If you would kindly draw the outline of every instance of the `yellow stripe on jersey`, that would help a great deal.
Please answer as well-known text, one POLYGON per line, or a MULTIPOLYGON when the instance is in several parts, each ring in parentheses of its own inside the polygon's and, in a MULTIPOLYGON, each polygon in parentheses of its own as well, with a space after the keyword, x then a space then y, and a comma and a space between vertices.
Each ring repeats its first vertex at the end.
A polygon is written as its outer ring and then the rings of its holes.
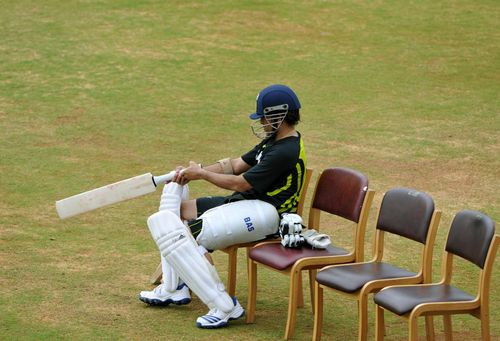
POLYGON ((286 184, 282 187, 275 190, 271 192, 267 192, 266 194, 270 196, 274 196, 285 190, 286 190, 291 186, 292 180, 292 174, 291 174, 287 177, 287 181, 286 184))
MULTIPOLYGON (((302 182, 303 172, 305 177, 305 169, 307 164, 307 160, 305 152, 304 144, 302 139, 300 139, 300 147, 299 158, 304 166, 303 170, 299 161, 296 165, 297 177, 297 187, 298 191, 281 205, 278 209, 278 213, 289 212, 294 214, 297 210, 298 203, 303 189, 304 183, 302 182)), ((287 180, 287 185, 282 188, 284 189, 279 189, 276 194, 289 187, 292 179, 290 174, 287 180)), ((272 195, 269 192, 268 195, 272 195)), ((271 192, 273 193, 277 191, 271 192)))
POLYGON ((287 212, 294 213, 296 212, 301 193, 302 193, 303 186, 302 179, 302 169, 299 163, 296 164, 297 174, 297 187, 299 191, 295 193, 295 194, 282 204, 278 210, 279 213, 287 212))

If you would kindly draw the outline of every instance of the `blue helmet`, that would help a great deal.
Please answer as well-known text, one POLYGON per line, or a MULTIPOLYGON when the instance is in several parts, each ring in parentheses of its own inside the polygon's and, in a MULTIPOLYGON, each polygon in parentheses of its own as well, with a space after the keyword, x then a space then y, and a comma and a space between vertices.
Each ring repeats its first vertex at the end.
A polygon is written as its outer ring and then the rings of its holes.
POLYGON ((259 119, 268 114, 275 111, 286 111, 299 109, 301 106, 297 96, 292 89, 284 85, 276 84, 267 87, 260 91, 256 99, 256 112, 252 113, 249 117, 255 120, 259 119))

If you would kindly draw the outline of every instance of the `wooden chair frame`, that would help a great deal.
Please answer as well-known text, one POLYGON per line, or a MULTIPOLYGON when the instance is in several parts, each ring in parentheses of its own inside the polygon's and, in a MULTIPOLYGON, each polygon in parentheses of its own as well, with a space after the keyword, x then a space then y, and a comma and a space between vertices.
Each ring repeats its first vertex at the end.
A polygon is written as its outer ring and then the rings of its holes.
MULTIPOLYGON (((330 264, 336 264, 357 262, 363 259, 364 255, 364 243, 366 227, 371 206, 374 197, 375 191, 368 189, 363 202, 359 220, 355 227, 353 239, 353 249, 348 253, 344 255, 340 255, 320 257, 308 257, 299 259, 293 266, 282 271, 276 269, 256 262, 249 257, 248 288, 248 299, 246 315, 246 323, 254 323, 255 318, 257 283, 257 263, 267 268, 284 274, 290 276, 289 295, 288 314, 284 338, 289 339, 294 335, 297 312, 297 308, 303 306, 302 293, 302 271, 309 270, 311 304, 314 312, 314 296, 313 285, 316 275, 318 269, 330 264)), ((308 228, 320 231, 320 224, 321 210, 313 208, 311 203, 311 208, 309 213, 308 228)), ((316 186, 312 200, 314 201, 317 188, 316 186)), ((257 247, 267 242, 265 242, 254 246, 257 247)))
MULTIPOLYGON (((451 315, 456 314, 469 314, 481 320, 481 330, 482 340, 486 341, 490 341, 489 310, 489 290, 491 279, 492 268, 500 243, 500 235, 496 234, 492 240, 486 258, 484 267, 480 270, 479 279, 478 292, 476 298, 471 301, 444 302, 424 303, 418 305, 410 312, 401 316, 408 320, 408 341, 418 341, 418 326, 417 321, 418 317, 423 316, 427 317, 435 315, 442 315, 444 321, 445 341, 452 341, 452 330, 451 315)), ((453 268, 453 259, 454 255, 450 252, 444 251, 444 260, 441 271, 442 275, 441 281, 437 283, 423 284, 420 286, 447 285, 451 283, 453 268)), ((376 341, 384 340, 384 308, 376 304, 376 341)))
MULTIPOLYGON (((353 293, 348 293, 325 286, 315 281, 314 288, 315 292, 314 315, 314 319, 313 340, 320 340, 323 318, 323 304, 324 288, 334 290, 354 299, 358 301, 358 340, 366 341, 368 333, 368 298, 369 294, 377 292, 386 286, 398 284, 407 284, 430 283, 432 280, 432 266, 433 248, 438 226, 441 216, 441 211, 435 209, 430 222, 426 242, 423 246, 423 250, 421 254, 420 267, 418 273, 412 277, 405 277, 375 280, 368 282, 359 290, 353 293)), ((373 258, 369 261, 363 263, 382 262, 384 251, 384 237, 386 232, 379 229, 375 229, 374 235, 373 258)), ((433 326, 432 317, 426 320, 428 331, 433 330, 433 326)), ((325 267, 322 270, 332 267, 347 266, 351 264, 343 264, 341 265, 333 265, 325 267)), ((378 215, 380 214, 380 209, 378 215)))
MULTIPOLYGON (((248 253, 249 249, 262 241, 256 241, 252 242, 236 244, 220 250, 228 255, 228 264, 227 291, 230 296, 235 296, 236 289, 238 254, 238 249, 245 248, 247 253, 247 268, 248 266, 248 253)), ((313 168, 307 168, 304 180, 304 185, 298 205, 297 214, 303 215, 304 206, 308 188, 313 172, 313 168)), ((160 262, 156 269, 150 277, 150 284, 160 284, 162 279, 162 267, 160 262)))

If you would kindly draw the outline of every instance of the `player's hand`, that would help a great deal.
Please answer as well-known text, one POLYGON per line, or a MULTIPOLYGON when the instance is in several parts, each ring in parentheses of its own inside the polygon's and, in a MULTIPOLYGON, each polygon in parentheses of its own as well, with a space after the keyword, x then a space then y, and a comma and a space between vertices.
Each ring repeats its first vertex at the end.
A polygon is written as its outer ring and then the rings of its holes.
POLYGON ((183 178, 181 174, 184 169, 186 169, 186 168, 182 166, 178 166, 175 168, 175 172, 176 172, 172 180, 172 182, 175 182, 181 185, 184 185, 188 183, 190 181, 184 178, 183 178))
POLYGON ((279 232, 281 239, 281 244, 286 247, 298 247, 304 244, 304 239, 301 235, 302 227, 302 219, 299 215, 295 214, 289 214, 285 213, 280 221, 279 232))
POLYGON ((183 169, 179 172, 179 177, 181 182, 177 182, 183 185, 191 180, 197 180, 202 178, 202 174, 203 170, 200 164, 193 161, 190 161, 188 167, 183 169))

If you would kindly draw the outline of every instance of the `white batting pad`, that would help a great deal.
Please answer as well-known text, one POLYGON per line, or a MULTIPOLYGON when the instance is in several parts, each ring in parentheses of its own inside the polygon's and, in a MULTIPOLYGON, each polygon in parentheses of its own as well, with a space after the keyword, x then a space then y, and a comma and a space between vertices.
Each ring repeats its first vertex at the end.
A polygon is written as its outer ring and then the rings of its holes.
MULTIPOLYGON (((182 200, 186 200, 189 194, 188 185, 182 186, 176 183, 171 182, 164 185, 160 202, 159 210, 168 210, 180 217, 180 205, 182 200)), ((175 291, 179 283, 179 277, 173 268, 168 263, 165 258, 161 255, 162 274, 162 278, 167 290, 171 292, 175 291)))
POLYGON ((181 199, 183 191, 183 186, 173 182, 171 182, 165 185, 164 185, 161 197, 160 203, 159 210, 168 210, 172 212, 178 216, 180 216, 180 211, 181 199))
POLYGON ((149 217, 147 223, 152 235, 160 250, 162 255, 189 287, 210 309, 215 308, 228 312, 232 310, 234 306, 232 299, 226 292, 222 283, 215 269, 208 261, 205 256, 200 255, 197 244, 185 225, 181 222, 180 218, 168 210, 164 210, 156 213, 149 217))
POLYGON ((182 201, 186 201, 189 200, 189 188, 188 184, 181 186, 183 187, 182 189, 182 193, 181 197, 182 201))
POLYGON ((279 223, 279 216, 275 207, 270 204, 260 200, 243 200, 216 207, 207 211, 199 217, 203 222, 202 230, 197 238, 197 242, 201 245, 210 250, 222 249, 231 245, 264 239, 266 236, 274 234, 278 231, 279 223))
POLYGON ((170 292, 174 292, 177 288, 179 284, 180 280, 178 275, 176 271, 174 269, 160 253, 161 262, 162 270, 162 281, 165 286, 165 289, 170 292))

